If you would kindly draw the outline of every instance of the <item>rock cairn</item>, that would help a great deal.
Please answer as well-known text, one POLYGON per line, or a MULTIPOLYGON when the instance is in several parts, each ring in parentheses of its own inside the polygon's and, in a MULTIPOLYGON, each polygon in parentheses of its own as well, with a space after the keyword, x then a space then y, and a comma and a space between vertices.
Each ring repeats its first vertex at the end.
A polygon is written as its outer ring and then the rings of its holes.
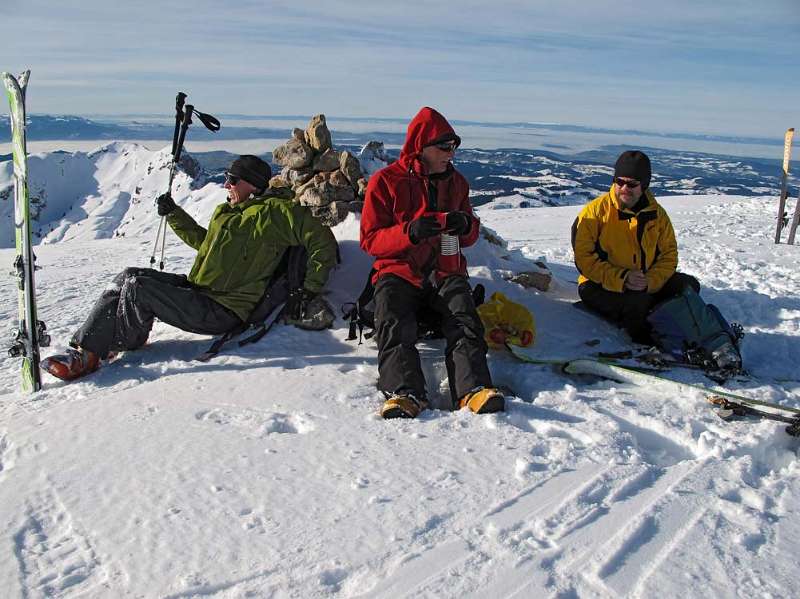
POLYGON ((312 213, 327 226, 334 226, 344 220, 348 212, 361 212, 367 181, 363 174, 358 158, 348 151, 337 151, 332 146, 332 140, 324 115, 320 114, 313 117, 305 130, 295 128, 290 139, 273 151, 273 161, 282 167, 281 172, 270 180, 270 188, 291 188, 295 194, 295 200, 311 209, 312 213))

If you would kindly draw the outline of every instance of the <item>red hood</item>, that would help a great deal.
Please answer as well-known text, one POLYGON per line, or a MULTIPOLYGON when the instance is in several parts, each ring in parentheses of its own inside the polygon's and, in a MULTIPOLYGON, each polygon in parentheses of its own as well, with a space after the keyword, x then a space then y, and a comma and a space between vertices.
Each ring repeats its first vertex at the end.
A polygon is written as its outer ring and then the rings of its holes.
POLYGON ((424 147, 442 138, 449 137, 456 140, 460 143, 460 138, 456 135, 454 130, 445 117, 431 107, 423 107, 412 120, 408 126, 406 139, 400 154, 399 160, 407 169, 418 158, 424 147))

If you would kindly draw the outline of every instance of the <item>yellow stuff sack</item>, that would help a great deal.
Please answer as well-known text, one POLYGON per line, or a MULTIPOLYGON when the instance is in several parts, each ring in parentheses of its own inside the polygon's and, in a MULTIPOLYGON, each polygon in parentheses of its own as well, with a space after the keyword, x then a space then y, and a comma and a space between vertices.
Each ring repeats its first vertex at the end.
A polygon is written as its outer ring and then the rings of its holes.
POLYGON ((477 308, 485 329, 485 339, 490 348, 495 349, 502 348, 507 343, 522 347, 527 347, 533 344, 535 337, 535 323, 533 315, 526 307, 509 299, 503 294, 499 292, 494 292, 488 301, 477 308))

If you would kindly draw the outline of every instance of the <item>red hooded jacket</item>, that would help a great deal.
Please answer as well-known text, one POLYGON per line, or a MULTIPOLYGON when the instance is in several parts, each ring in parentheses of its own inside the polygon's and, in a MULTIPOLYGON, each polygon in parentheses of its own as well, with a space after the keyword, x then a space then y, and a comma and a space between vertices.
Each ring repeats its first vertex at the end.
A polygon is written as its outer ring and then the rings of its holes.
POLYGON ((438 264, 440 235, 421 240, 416 246, 411 241, 407 232, 410 222, 426 214, 435 214, 428 208, 429 186, 435 186, 437 193, 437 212, 461 211, 470 215, 472 223, 469 232, 459 237, 461 247, 473 246, 479 235, 479 220, 474 216, 469 200, 469 187, 465 178, 449 164, 446 173, 429 176, 421 158, 423 148, 437 140, 457 138, 453 129, 444 117, 434 109, 426 107, 421 109, 408 126, 406 140, 397 161, 374 174, 369 180, 361 220, 360 247, 375 258, 373 284, 380 277, 387 274, 397 275, 419 287, 429 273, 435 272, 437 280, 452 274, 466 275, 466 260, 460 253, 458 270, 442 271, 438 264))

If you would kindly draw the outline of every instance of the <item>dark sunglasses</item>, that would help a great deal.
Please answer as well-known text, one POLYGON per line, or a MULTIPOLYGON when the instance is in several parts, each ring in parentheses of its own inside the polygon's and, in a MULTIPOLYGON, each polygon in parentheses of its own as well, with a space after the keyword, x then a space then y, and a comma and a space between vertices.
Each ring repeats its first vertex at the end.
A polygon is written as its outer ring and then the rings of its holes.
POLYGON ((632 180, 624 180, 619 177, 615 177, 614 181, 620 188, 624 187, 635 188, 640 185, 640 181, 632 180))
POLYGON ((227 172, 225 174, 225 182, 233 186, 237 184, 241 179, 241 178, 237 176, 227 172))
POLYGON ((448 153, 455 152, 459 145, 454 141, 450 141, 452 142, 447 142, 434 145, 440 151, 448 153))

